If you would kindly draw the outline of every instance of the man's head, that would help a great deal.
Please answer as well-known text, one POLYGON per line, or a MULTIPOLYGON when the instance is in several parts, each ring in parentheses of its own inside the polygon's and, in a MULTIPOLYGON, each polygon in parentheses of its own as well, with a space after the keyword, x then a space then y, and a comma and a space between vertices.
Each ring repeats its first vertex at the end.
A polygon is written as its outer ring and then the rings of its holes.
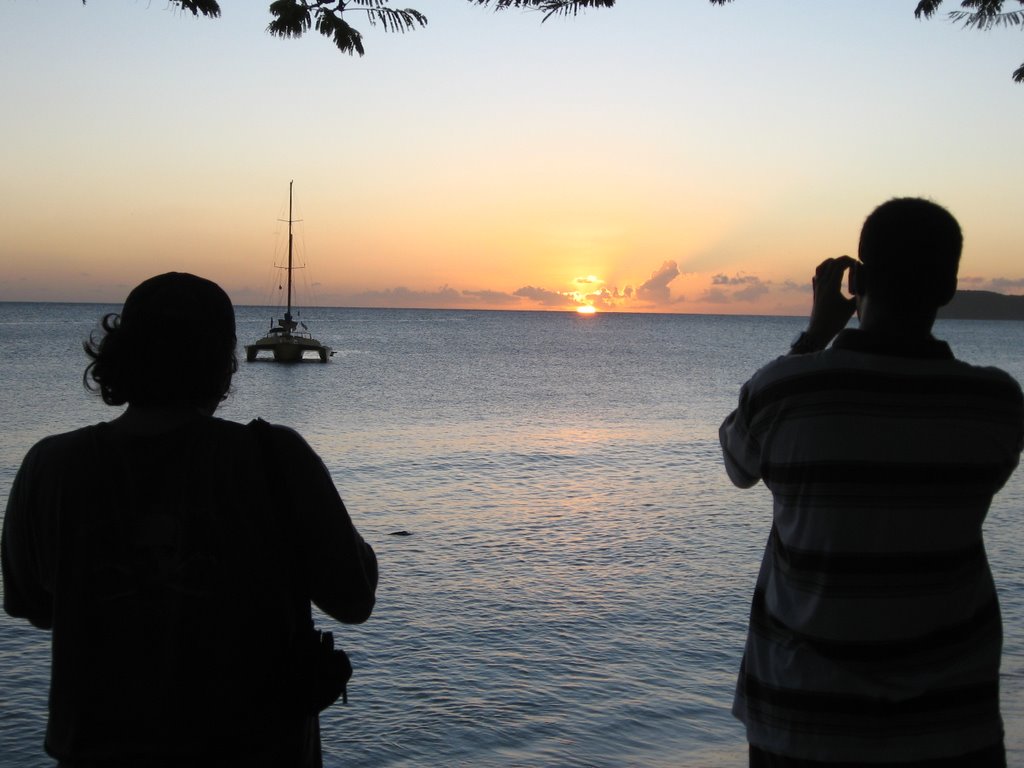
POLYGON ((864 268, 857 270, 855 291, 859 294, 871 297, 872 302, 896 308, 934 310, 950 301, 956 292, 958 267, 962 248, 962 233, 956 220, 947 210, 932 202, 918 198, 897 198, 882 204, 868 216, 862 228, 859 245, 859 258, 864 268))
POLYGON ((237 366, 234 310, 227 294, 214 282, 186 273, 170 272, 145 280, 130 292, 119 315, 113 314, 103 318, 101 339, 87 342, 84 349, 92 360, 85 373, 86 386, 92 388, 91 378, 107 403, 165 407, 185 406, 210 407, 225 397, 237 366))

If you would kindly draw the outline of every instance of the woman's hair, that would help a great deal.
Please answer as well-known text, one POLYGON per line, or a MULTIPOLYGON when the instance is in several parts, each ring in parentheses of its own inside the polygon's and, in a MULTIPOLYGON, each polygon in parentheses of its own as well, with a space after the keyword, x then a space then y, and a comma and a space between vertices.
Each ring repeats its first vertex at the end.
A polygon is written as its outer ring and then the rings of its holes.
POLYGON ((190 274, 171 272, 148 279, 131 291, 120 313, 109 313, 102 318, 99 339, 94 333, 83 346, 91 361, 85 369, 82 381, 88 390, 100 393, 105 403, 112 405, 132 404, 147 406, 206 406, 226 398, 233 373, 237 370, 234 310, 227 294, 213 282, 190 274))

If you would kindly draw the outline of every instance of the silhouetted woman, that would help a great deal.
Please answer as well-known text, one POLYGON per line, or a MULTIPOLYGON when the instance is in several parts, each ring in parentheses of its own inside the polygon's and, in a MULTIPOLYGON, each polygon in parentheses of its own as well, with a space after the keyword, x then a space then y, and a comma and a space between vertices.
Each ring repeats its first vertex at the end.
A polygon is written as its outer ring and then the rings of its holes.
POLYGON ((234 309, 218 285, 189 274, 169 273, 146 280, 130 293, 121 313, 104 317, 102 338, 87 343, 86 386, 98 390, 107 404, 129 406, 114 420, 43 439, 30 450, 14 482, 5 516, 2 545, 5 611, 52 632, 52 665, 46 749, 63 766, 302 766, 321 765, 317 712, 336 696, 348 662, 319 644, 310 619, 310 601, 341 622, 364 622, 373 610, 377 575, 375 554, 357 533, 322 461, 295 431, 261 422, 244 425, 212 417, 236 370, 234 309))

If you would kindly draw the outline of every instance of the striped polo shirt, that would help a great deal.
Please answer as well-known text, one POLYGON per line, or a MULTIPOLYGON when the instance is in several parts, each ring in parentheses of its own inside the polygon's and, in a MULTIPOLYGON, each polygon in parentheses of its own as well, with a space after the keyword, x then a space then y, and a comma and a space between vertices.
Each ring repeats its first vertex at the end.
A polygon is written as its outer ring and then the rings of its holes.
POLYGON ((736 485, 749 488, 762 478, 774 498, 773 520, 752 602, 748 636, 732 712, 746 725, 749 743, 771 752, 810 760, 862 762, 926 760, 961 754, 1002 742, 998 684, 1002 634, 997 598, 980 531, 992 498, 1016 468, 1024 437, 1024 410, 1020 385, 1004 371, 958 362, 944 342, 929 339, 914 347, 887 348, 886 340, 860 330, 845 330, 825 352, 779 358, 758 371, 741 389, 739 405, 719 431, 727 473, 736 485))

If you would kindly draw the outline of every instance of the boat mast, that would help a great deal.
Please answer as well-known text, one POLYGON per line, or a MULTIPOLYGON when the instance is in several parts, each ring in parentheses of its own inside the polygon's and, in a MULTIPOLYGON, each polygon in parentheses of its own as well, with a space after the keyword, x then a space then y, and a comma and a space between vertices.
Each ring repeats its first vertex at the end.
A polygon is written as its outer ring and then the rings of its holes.
POLYGON ((291 310, 292 288, 292 271, 293 245, 292 224, 293 220, 292 215, 292 193, 293 179, 289 184, 289 204, 288 227, 288 247, 287 288, 287 310, 285 314, 285 321, 290 324, 292 320, 291 310))

